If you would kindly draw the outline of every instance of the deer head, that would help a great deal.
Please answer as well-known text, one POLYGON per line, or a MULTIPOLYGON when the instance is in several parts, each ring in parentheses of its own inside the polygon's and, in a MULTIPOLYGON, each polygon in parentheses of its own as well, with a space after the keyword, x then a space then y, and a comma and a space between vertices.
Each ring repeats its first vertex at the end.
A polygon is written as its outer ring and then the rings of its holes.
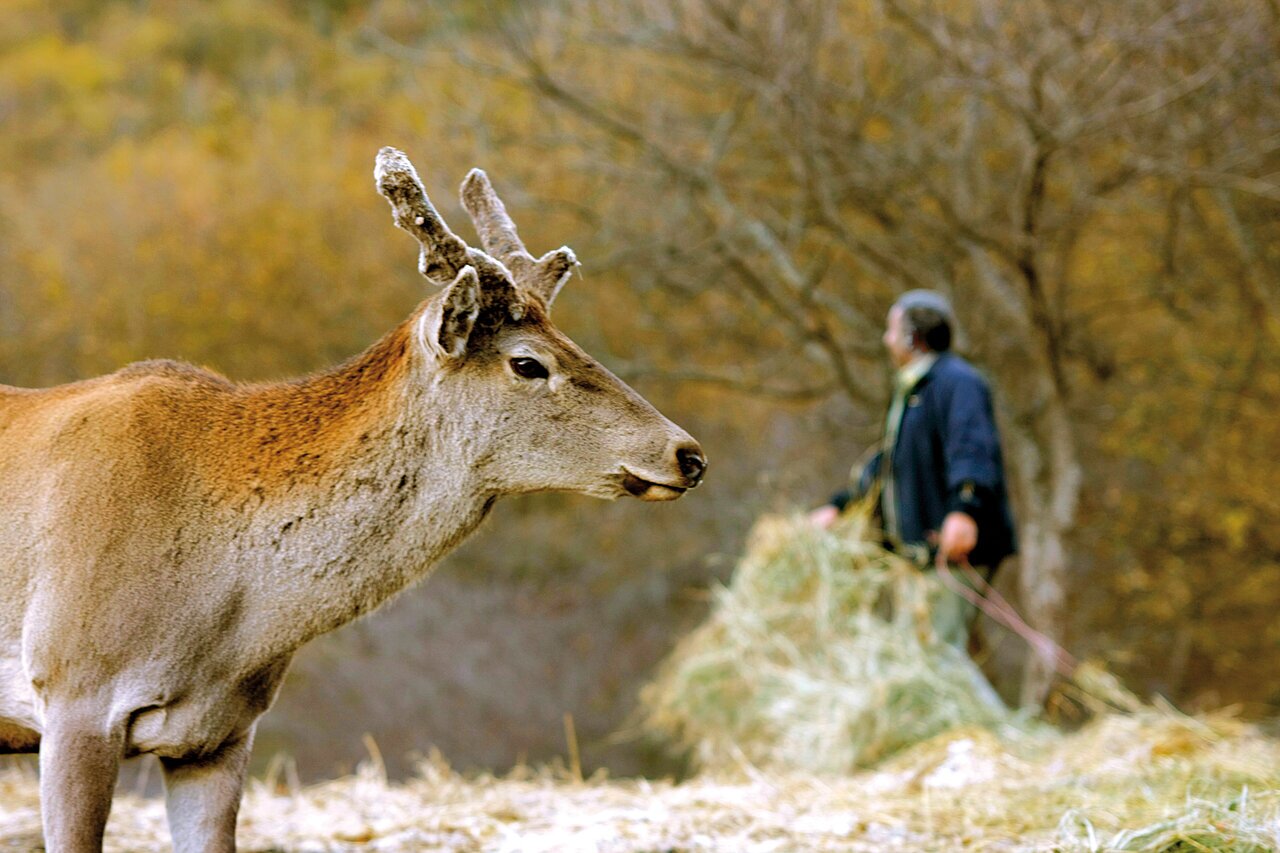
POLYGON ((416 342, 424 369, 419 381, 431 387, 430 405, 451 409, 445 417, 456 420, 459 450, 485 489, 493 495, 563 489, 609 499, 629 494, 644 500, 672 500, 700 483, 707 464, 698 443, 560 332, 550 321, 550 306, 578 262, 566 246, 535 259, 525 248, 484 171, 472 170, 461 187, 462 202, 475 226, 484 250, 472 248, 450 230, 429 200, 413 166, 401 151, 386 147, 379 152, 374 175, 378 188, 391 204, 396 225, 414 236, 421 246, 419 272, 444 290, 422 307, 416 323, 416 342))

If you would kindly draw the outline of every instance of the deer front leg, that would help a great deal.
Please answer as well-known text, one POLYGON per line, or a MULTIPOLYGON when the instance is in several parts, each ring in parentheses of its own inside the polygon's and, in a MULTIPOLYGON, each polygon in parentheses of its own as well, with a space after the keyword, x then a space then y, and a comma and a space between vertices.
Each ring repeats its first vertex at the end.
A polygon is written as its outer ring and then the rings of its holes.
POLYGON ((39 749, 40 789, 45 846, 50 853, 100 853, 122 751, 122 735, 97 717, 64 712, 54 705, 47 709, 45 726, 39 749))
POLYGON ((166 809, 175 853, 234 853, 236 821, 254 733, 253 727, 237 740, 225 743, 213 755, 190 760, 161 759, 166 787, 166 809))

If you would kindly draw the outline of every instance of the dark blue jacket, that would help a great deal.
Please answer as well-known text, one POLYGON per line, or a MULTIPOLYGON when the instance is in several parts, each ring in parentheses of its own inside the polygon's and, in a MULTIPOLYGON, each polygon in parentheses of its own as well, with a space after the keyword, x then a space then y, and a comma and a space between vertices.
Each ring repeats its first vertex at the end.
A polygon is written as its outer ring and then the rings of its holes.
MULTIPOLYGON (((970 557, 971 564, 994 568, 1017 548, 1007 494, 1004 467, 989 388, 979 372, 961 357, 943 352, 910 394, 904 408, 892 465, 897 513, 902 542, 930 545, 948 512, 962 511, 974 518, 978 529, 978 542, 970 557)), ((886 469, 884 455, 880 452, 864 468, 856 491, 865 494, 886 469)), ((841 509, 856 493, 852 489, 832 499, 841 509)))

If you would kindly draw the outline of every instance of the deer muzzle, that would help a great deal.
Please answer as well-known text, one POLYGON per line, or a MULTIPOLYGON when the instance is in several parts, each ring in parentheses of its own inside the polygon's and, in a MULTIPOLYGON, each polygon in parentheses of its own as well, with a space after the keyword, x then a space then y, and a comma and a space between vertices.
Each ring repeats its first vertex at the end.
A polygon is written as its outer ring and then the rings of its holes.
POLYGON ((706 459, 697 443, 690 440, 674 447, 671 454, 678 475, 670 479, 645 476, 624 468, 622 486, 628 494, 646 501, 664 501, 677 499, 690 489, 700 484, 706 471, 706 459))

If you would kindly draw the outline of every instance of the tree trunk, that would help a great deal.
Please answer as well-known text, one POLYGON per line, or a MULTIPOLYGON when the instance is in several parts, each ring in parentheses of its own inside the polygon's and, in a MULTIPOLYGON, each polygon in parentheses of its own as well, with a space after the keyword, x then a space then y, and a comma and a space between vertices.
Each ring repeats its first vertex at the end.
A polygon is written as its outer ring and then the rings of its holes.
MULTIPOLYGON (((1083 477, 1065 402, 1051 394, 1030 418, 1020 421, 1011 432, 1012 470, 1018 504, 1021 565, 1019 590, 1028 623, 1061 645, 1066 634, 1066 609, 1067 573, 1070 562, 1066 536, 1074 524, 1083 477)), ((1033 654, 1028 659, 1022 680, 1021 701, 1025 706, 1043 703, 1053 678, 1053 663, 1033 654)))

